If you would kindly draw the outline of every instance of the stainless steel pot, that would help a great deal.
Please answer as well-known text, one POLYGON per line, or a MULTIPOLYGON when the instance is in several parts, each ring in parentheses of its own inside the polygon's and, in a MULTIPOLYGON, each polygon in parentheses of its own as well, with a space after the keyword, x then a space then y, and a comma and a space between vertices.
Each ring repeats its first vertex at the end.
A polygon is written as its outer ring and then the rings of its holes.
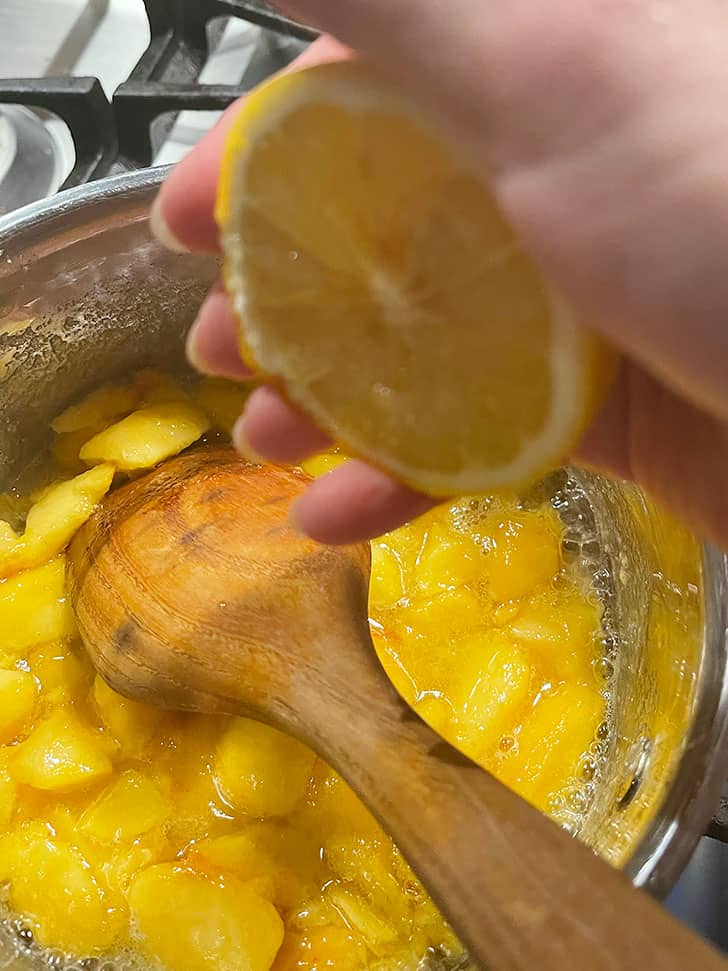
MULTIPOLYGON (((615 668, 608 681, 614 729, 581 838, 656 896, 664 895, 675 882, 708 824, 728 773, 728 649, 726 644, 728 574, 726 558, 711 548, 702 548, 634 488, 575 472, 577 486, 585 490, 593 515, 590 541, 610 567, 601 578, 613 635, 604 652, 615 668)), ((83 391, 133 368, 150 364, 184 368, 183 339, 204 293, 217 274, 214 258, 172 255, 153 242, 147 227, 148 208, 166 171, 157 169, 122 176, 77 188, 0 220, 0 490, 31 475, 34 463, 48 445, 50 419, 83 391)))

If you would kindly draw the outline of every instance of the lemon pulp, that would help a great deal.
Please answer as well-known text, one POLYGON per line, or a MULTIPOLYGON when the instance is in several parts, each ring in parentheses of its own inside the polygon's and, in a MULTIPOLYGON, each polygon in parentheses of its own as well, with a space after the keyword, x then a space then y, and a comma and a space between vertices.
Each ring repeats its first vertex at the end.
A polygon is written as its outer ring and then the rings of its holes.
POLYGON ((611 357, 605 348, 578 323, 524 252, 487 185, 398 91, 367 68, 350 63, 319 66, 275 79, 253 93, 236 116, 225 150, 217 207, 224 258, 224 278, 239 320, 243 354, 344 446, 416 488, 437 495, 456 495, 521 484, 556 465, 572 448, 596 409, 611 374, 611 357))

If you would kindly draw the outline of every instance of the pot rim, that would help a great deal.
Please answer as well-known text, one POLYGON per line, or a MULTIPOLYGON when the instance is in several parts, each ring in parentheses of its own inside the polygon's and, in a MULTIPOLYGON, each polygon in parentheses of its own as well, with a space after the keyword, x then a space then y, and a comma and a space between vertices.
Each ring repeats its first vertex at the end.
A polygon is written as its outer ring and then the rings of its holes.
MULTIPOLYGON (((665 896, 684 870, 717 805, 728 774, 728 557, 710 546, 703 547, 704 616, 702 661, 697 680, 693 718, 677 770, 664 802, 648 826, 632 854, 622 868, 631 881, 659 898, 665 896)), ((31 204, 0 218, 0 282, 44 255, 116 225, 124 225, 148 219, 151 202, 172 166, 143 169, 88 183, 31 204)))

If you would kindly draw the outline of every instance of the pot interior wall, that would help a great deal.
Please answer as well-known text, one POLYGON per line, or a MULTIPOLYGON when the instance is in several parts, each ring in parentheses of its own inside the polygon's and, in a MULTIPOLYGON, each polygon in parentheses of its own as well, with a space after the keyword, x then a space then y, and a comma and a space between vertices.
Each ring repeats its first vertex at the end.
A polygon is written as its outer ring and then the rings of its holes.
POLYGON ((90 235, 59 241, 61 246, 27 262, 20 255, 21 268, 9 281, 0 280, 0 477, 4 486, 29 470, 49 443, 49 421, 65 404, 96 385, 135 368, 154 365, 177 371, 184 366, 184 338, 204 294, 216 276, 217 266, 213 259, 188 256, 169 257, 149 237, 144 218, 118 226, 108 219, 87 226, 90 235))

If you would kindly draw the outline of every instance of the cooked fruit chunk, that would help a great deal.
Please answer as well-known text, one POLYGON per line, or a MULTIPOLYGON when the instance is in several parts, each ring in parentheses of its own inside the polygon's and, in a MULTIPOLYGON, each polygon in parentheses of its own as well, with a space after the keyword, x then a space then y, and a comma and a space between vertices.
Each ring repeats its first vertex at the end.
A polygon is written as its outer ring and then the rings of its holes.
POLYGON ((501 519, 496 517, 485 524, 487 536, 485 563, 491 594, 496 601, 503 602, 524 597, 540 584, 549 580, 557 574, 561 565, 560 543, 561 527, 556 515, 543 512, 507 516, 501 519))
POLYGON ((456 699, 458 724, 456 738, 458 746, 470 757, 482 761, 487 760, 499 744, 502 737, 517 728, 529 702, 533 701, 539 686, 535 680, 535 665, 527 650, 506 638, 491 634, 465 645, 462 654, 462 668, 458 670, 453 693, 456 699))
POLYGON ((43 564, 59 553, 88 518, 110 487, 114 476, 114 466, 105 463, 70 480, 55 484, 46 489, 28 512, 24 533, 20 535, 4 533, 0 538, 0 576, 5 576, 43 564))
POLYGON ((372 543, 371 588, 371 604, 376 609, 383 609, 394 605, 405 595, 403 566, 396 551, 382 541, 372 543))
POLYGON ((125 772, 102 793, 83 815, 79 824, 81 831, 102 843, 126 842, 130 843, 153 828, 162 824, 169 814, 171 808, 169 803, 152 780, 138 772, 131 770, 125 772))
POLYGON ((398 941, 397 927, 377 913, 364 898, 345 889, 337 883, 331 883, 325 890, 326 899, 349 927, 361 937, 375 954, 381 955, 398 941))
POLYGON ((13 817, 17 801, 17 785, 10 771, 4 761, 0 768, 0 826, 5 827, 9 826, 13 817))
POLYGON ((132 383, 104 385, 96 389, 76 403, 70 406, 52 422, 51 427, 58 434, 67 434, 90 428, 98 429, 133 410, 138 399, 138 392, 132 383))
POLYGON ((485 575, 485 558, 482 551, 470 538, 451 529, 436 526, 427 531, 427 538, 417 559, 415 579, 420 596, 435 596, 450 588, 475 583, 485 575))
POLYGON ((269 971, 283 940, 283 923, 274 907, 235 879, 226 879, 224 885, 174 865, 160 864, 143 871, 132 884, 129 897, 139 943, 152 956, 162 962, 169 971, 269 971))
POLYGON ((0 582, 0 629, 2 633, 1 649, 17 657, 34 645, 63 639, 72 636, 76 630, 74 615, 66 596, 65 583, 65 557, 59 556, 43 566, 23 572, 0 582))
POLYGON ((38 690, 35 679, 31 674, 21 670, 0 670, 0 744, 5 744, 13 740, 27 724, 35 707, 38 690))
POLYGON ((94 680, 93 695, 94 701, 102 721, 125 755, 136 758, 142 755, 147 745, 153 737, 163 717, 163 712, 156 708, 124 697, 113 690, 98 674, 94 680))
POLYGON ((53 642, 42 645, 29 654, 28 661, 31 672, 40 683, 43 704, 46 709, 69 703, 78 703, 87 694, 93 675, 93 668, 77 642, 67 641, 53 642))
POLYGON ((152 865, 163 860, 168 860, 175 856, 175 847, 168 842, 160 830, 155 830, 134 840, 132 844, 118 844, 113 848, 106 844, 96 847, 100 860, 99 868, 108 884, 113 890, 126 896, 131 884, 138 874, 152 865))
POLYGON ((112 770, 112 764, 100 740, 72 712, 59 709, 53 713, 35 729, 28 739, 18 746, 12 761, 12 771, 17 781, 41 790, 64 790, 81 787, 108 776, 112 770))
POLYGON ((550 693, 543 693, 524 723, 515 744, 501 761, 497 771, 500 779, 541 810, 548 811, 550 798, 575 774, 579 760, 588 750, 604 714, 604 703, 598 692, 590 688, 577 685, 566 685, 550 693))
POLYGON ((537 652, 545 670, 554 681, 594 685, 593 662, 598 655, 598 639, 601 632, 600 607, 589 599, 583 591, 569 585, 560 589, 548 588, 538 593, 525 604, 509 625, 509 629, 516 638, 537 652))
POLYGON ((206 415, 198 408, 181 400, 149 406, 133 413, 95 436, 82 447, 80 454, 81 459, 87 463, 111 462, 119 469, 129 471, 153 467, 162 461, 177 454, 198 440, 209 428, 210 422, 206 415))
POLYGON ((433 647, 440 645, 441 650, 450 642, 458 640, 478 623, 478 618, 485 612, 476 594, 466 586, 443 591, 432 599, 424 599, 413 601, 408 611, 408 619, 415 633, 427 639, 433 647))
POLYGON ((288 934, 273 966, 272 971, 324 971, 329 968, 335 971, 359 971, 368 964, 365 946, 346 927, 329 924, 322 927, 313 927, 304 932, 288 934))
POLYGON ((291 909, 301 902, 305 892, 315 890, 324 878, 321 866, 319 840, 313 841, 299 829, 271 822, 257 822, 243 832, 201 841, 191 848, 188 857, 193 867, 214 872, 229 872, 246 882, 281 909, 291 909))
POLYGON ((336 876, 351 888, 355 888, 370 900, 377 905, 379 911, 388 915, 391 921, 406 918, 409 910, 409 901, 399 885, 395 876, 394 847, 387 838, 364 839, 347 835, 342 837, 329 837, 324 844, 324 860, 336 876))
POLYGON ((9 882, 9 902, 12 910, 20 915, 42 945, 61 948, 73 954, 94 955, 110 947, 120 932, 123 915, 116 901, 101 886, 88 862, 76 848, 65 842, 52 839, 47 828, 39 824, 32 824, 0 838, 0 879, 9 882))
POLYGON ((220 740, 215 757, 215 775, 222 794, 232 807, 240 812, 257 817, 281 816, 290 813, 305 793, 313 768, 315 757, 311 751, 294 739, 258 722, 247 719, 236 719, 220 740))
POLYGON ((42 562, 49 559, 65 546, 76 532, 86 521, 109 489, 113 480, 114 468, 109 464, 102 464, 67 481, 54 484, 44 492, 43 497, 29 511, 26 522, 25 538, 32 541, 36 550, 42 550, 44 554, 42 562))

